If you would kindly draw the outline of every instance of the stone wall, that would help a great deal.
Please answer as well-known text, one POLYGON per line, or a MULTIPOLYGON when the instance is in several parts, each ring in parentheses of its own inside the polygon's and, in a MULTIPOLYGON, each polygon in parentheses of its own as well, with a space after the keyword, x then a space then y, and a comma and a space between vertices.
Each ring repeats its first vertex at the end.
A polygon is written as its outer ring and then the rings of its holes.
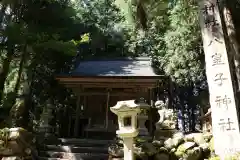
POLYGON ((34 154, 35 150, 34 146, 35 140, 35 139, 31 133, 22 128, 5 128, 0 130, 0 157, 2 160, 9 159, 32 159, 32 155, 34 154))
MULTIPOLYGON (((178 160, 182 159, 187 160, 200 160, 209 159, 210 157, 214 157, 213 143, 212 134, 210 133, 192 133, 187 135, 183 135, 183 134, 179 132, 177 133, 176 133, 170 138, 163 140, 146 141, 142 139, 137 138, 136 141, 134 149, 135 155, 139 160, 141 159, 144 160, 150 159, 159 160, 178 160)), ((109 159, 113 159, 117 160, 118 159, 122 159, 123 155, 122 147, 121 142, 116 143, 116 144, 109 147, 109 151, 110 157, 109 159)))

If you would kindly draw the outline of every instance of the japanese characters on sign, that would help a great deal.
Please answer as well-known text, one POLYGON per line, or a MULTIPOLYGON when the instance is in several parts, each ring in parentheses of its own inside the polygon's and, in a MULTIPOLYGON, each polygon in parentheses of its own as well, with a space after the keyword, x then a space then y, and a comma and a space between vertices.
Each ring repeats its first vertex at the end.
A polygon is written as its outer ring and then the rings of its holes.
POLYGON ((212 55, 212 66, 221 65, 223 65, 224 64, 222 56, 220 53, 216 53, 212 55))
POLYGON ((234 122, 230 120, 232 119, 228 118, 226 119, 228 120, 222 119, 218 120, 220 121, 219 124, 221 131, 224 131, 222 132, 226 131, 235 130, 235 127, 234 129, 233 124, 234 122))
POLYGON ((202 11, 204 15, 204 17, 205 27, 210 28, 210 27, 214 27, 219 25, 216 19, 215 18, 214 14, 215 12, 215 5, 212 3, 208 4, 205 4, 203 9, 202 10, 202 11))
POLYGON ((218 39, 218 38, 214 38, 211 40, 210 41, 208 46, 210 46, 214 41, 222 44, 223 42, 218 39))
POLYGON ((219 13, 218 4, 218 0, 199 0, 200 10, 200 22, 202 33, 203 42, 205 55, 206 67, 206 71, 209 88, 210 100, 212 111, 212 125, 214 138, 214 142, 215 150, 217 154, 227 154, 226 152, 240 151, 240 146, 238 145, 240 142, 240 137, 238 117, 232 81, 225 41, 223 34, 223 30, 221 22, 221 18, 219 13), (235 140, 230 140, 230 137, 234 137, 235 140))
POLYGON ((216 97, 216 101, 215 99, 216 105, 216 106, 222 109, 224 109, 228 110, 229 104, 231 104, 231 98, 227 97, 227 95, 223 96, 225 97, 217 96, 216 97))
POLYGON ((214 77, 214 79, 215 83, 219 86, 221 86, 225 83, 223 82, 227 80, 227 79, 221 71, 220 73, 216 73, 214 77))

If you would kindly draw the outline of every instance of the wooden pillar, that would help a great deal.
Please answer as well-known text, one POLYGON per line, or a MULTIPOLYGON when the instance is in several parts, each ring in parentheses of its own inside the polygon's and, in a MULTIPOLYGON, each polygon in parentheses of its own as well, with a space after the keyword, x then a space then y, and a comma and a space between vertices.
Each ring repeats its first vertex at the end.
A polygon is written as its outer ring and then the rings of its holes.
POLYGON ((67 135, 70 136, 71 136, 71 132, 72 122, 72 115, 69 114, 68 117, 69 124, 68 125, 68 131, 67 135))
POLYGON ((168 99, 169 97, 169 102, 168 107, 174 109, 175 110, 176 109, 173 105, 173 83, 170 77, 169 76, 168 83, 169 81, 168 86, 168 97, 169 95, 168 99))
POLYGON ((154 107, 153 94, 153 89, 151 88, 149 88, 149 97, 151 109, 150 107, 149 112, 150 112, 149 115, 150 113, 149 120, 149 133, 152 134, 153 133, 153 129, 152 122, 153 124, 152 110, 153 105, 154 107))
POLYGON ((151 107, 154 107, 154 99, 153 88, 150 88, 150 103, 151 107))
POLYGON ((61 118, 60 128, 59 133, 60 131, 60 136, 63 137, 68 135, 68 127, 65 126, 68 126, 68 122, 69 124, 68 120, 63 121, 62 118, 64 117, 68 117, 69 119, 69 115, 67 113, 67 107, 64 107, 63 113, 60 118, 61 118))
MULTIPOLYGON (((87 105, 86 101, 87 103, 86 96, 85 94, 83 97, 83 108, 82 113, 83 111, 84 121, 86 117, 85 116, 85 110, 87 106, 87 105)), ((82 127, 81 133, 81 134, 83 137, 85 132, 84 128, 83 129, 82 127)), ((83 127, 85 127, 86 124, 84 124, 84 126, 83 127)), ((85 121, 83 122, 85 123, 85 121)))
POLYGON ((81 108, 80 104, 81 106, 80 101, 81 103, 80 99, 81 101, 80 97, 81 98, 79 94, 78 95, 77 99, 76 112, 75 118, 74 131, 74 137, 77 137, 79 133, 79 122, 80 124, 79 120, 80 116, 79 118, 81 110, 80 106, 81 108))
POLYGON ((108 90, 107 93, 107 97, 106 110, 105 124, 105 128, 107 129, 109 124, 108 114, 109 110, 109 104, 110 94, 110 90, 108 90))
POLYGON ((85 94, 83 97, 83 110, 84 112, 87 106, 87 99, 85 94))

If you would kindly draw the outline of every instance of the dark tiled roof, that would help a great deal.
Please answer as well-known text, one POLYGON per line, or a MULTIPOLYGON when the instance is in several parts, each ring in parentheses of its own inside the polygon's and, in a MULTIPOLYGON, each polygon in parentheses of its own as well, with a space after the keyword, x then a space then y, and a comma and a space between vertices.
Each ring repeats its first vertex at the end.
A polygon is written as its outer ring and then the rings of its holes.
POLYGON ((74 70, 67 75, 72 76, 160 76, 155 73, 155 72, 151 65, 151 61, 150 58, 146 57, 141 57, 137 58, 133 58, 135 59, 130 58, 114 59, 107 60, 107 59, 103 60, 99 60, 81 61, 75 70, 74 70))

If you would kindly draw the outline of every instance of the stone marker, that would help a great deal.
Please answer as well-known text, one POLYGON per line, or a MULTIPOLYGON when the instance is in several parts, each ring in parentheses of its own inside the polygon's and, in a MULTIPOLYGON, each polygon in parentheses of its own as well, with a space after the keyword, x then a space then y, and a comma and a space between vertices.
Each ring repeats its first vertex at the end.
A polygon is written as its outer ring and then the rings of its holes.
POLYGON ((200 23, 203 41, 204 50, 205 54, 206 70, 207 79, 209 87, 210 98, 210 102, 212 114, 212 128, 214 139, 214 147, 216 154, 222 158, 240 151, 240 138, 238 118, 236 106, 235 97, 230 69, 228 56, 226 48, 226 44, 223 35, 223 30, 220 17, 218 4, 218 0, 199 0, 200 16, 200 23))

